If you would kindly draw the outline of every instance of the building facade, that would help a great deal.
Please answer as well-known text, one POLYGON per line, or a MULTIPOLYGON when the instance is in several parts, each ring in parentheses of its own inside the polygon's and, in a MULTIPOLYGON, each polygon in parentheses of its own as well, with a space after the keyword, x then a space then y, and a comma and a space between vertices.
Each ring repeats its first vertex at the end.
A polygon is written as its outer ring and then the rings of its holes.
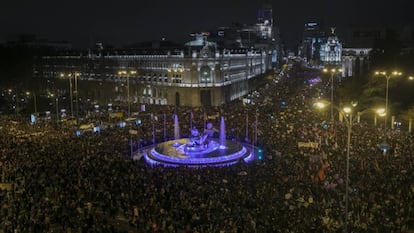
POLYGON ((298 56, 299 56, 303 58, 308 62, 315 65, 319 63, 320 61, 320 56, 321 46, 325 41, 325 35, 324 31, 320 27, 319 23, 315 22, 308 22, 304 24, 303 39, 301 44, 298 50, 298 56))
POLYGON ((373 48, 343 48, 342 55, 342 71, 343 69, 342 76, 344 77, 348 77, 359 76, 365 73, 369 70, 370 66, 370 53, 372 49, 373 48))
POLYGON ((321 46, 320 49, 320 61, 325 65, 340 65, 342 61, 342 44, 338 38, 339 37, 335 35, 335 29, 331 27, 331 34, 321 46))
POLYGON ((39 58, 36 63, 34 72, 37 77, 49 79, 59 79, 61 74, 77 72, 79 84, 79 95, 97 102, 104 104, 118 101, 125 102, 127 89, 130 94, 130 102, 137 104, 148 104, 186 106, 218 106, 240 97, 248 93, 255 81, 253 81, 272 69, 272 57, 270 51, 247 49, 217 49, 215 43, 207 41, 205 35, 196 35, 196 39, 188 43, 182 49, 136 51, 121 55, 118 51, 82 54, 75 56, 47 56, 39 58), (91 83, 108 87, 104 88, 94 88, 91 83), (125 74, 119 75, 120 70, 127 72, 125 74))
MULTIPOLYGON (((61 74, 76 73, 79 84, 79 95, 98 103, 123 102, 128 101, 137 104, 147 104, 185 106, 218 106, 243 96, 253 90, 265 73, 273 69, 278 64, 279 42, 277 31, 273 22, 272 9, 270 5, 265 5, 259 11, 257 24, 251 25, 236 25, 229 27, 222 27, 215 31, 192 34, 195 39, 181 46, 162 48, 163 46, 134 48, 123 50, 105 50, 101 44, 93 51, 76 55, 46 56, 38 58, 35 63, 34 72, 35 76, 46 79, 60 80, 61 74)), ((65 86, 56 87, 64 94, 65 86)))

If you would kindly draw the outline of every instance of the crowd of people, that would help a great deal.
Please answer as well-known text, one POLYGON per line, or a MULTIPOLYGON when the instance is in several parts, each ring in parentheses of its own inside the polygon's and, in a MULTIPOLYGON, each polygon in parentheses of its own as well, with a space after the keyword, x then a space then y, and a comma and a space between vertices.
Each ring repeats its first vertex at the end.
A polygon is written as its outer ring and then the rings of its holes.
POLYGON ((96 134, 75 135, 73 129, 11 121, 6 117, 1 119, 0 138, 0 169, 2 189, 0 193, 0 232, 200 232, 340 232, 347 226, 350 232, 408 232, 414 228, 414 187, 413 164, 414 140, 413 135, 398 131, 389 131, 385 138, 383 131, 372 125, 361 122, 353 126, 350 155, 349 189, 346 190, 346 125, 342 122, 324 125, 325 116, 313 108, 312 101, 319 92, 317 85, 311 86, 291 77, 273 77, 268 79, 266 86, 253 95, 254 105, 236 101, 224 106, 215 108, 151 107, 147 112, 154 112, 151 122, 143 121, 139 127, 139 141, 146 145, 164 138, 162 116, 167 113, 167 136, 172 138, 173 126, 172 114, 179 114, 181 129, 190 129, 190 124, 202 129, 205 119, 217 126, 220 119, 210 116, 224 116, 229 139, 249 141, 264 150, 264 159, 248 163, 241 163, 228 167, 185 168, 151 167, 142 160, 134 161, 129 155, 131 137, 127 128, 111 128, 96 134), (349 194, 349 212, 345 214, 346 192, 349 194), (388 144, 388 152, 381 151, 381 143, 386 140, 388 144), (348 213, 348 223, 344 220, 348 213))

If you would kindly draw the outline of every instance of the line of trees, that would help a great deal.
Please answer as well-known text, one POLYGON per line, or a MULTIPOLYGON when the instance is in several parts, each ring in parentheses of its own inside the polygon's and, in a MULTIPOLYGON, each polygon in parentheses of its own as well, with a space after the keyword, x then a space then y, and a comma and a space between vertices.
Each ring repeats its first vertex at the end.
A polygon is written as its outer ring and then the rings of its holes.
POLYGON ((376 41, 373 49, 370 55, 370 69, 365 73, 359 76, 355 76, 345 80, 337 93, 342 102, 358 101, 360 108, 364 109, 372 107, 384 107, 385 103, 386 81, 386 77, 376 76, 373 74, 377 70, 383 70, 391 72, 394 70, 402 71, 403 75, 399 77, 391 78, 389 82, 389 108, 392 114, 404 120, 414 118, 414 81, 408 79, 409 76, 414 76, 414 48, 403 44, 395 30, 388 30, 384 39, 376 41))

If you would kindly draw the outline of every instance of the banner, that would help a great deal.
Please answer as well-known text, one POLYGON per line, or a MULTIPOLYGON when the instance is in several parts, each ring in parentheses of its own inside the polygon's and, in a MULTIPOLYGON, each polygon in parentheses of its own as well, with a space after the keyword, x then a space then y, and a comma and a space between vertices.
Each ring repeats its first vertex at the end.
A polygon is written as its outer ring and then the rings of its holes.
POLYGON ((109 113, 109 117, 112 118, 122 118, 123 117, 123 113, 121 112, 117 112, 113 113, 109 113))
POLYGON ((317 148, 319 147, 319 143, 315 142, 298 142, 298 146, 299 148, 302 147, 317 148))

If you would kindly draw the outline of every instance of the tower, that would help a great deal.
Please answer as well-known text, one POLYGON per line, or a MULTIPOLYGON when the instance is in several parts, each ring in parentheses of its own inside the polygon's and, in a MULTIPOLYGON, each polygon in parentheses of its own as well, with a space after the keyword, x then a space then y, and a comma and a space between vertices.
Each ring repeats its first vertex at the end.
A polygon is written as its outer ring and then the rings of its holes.
POLYGON ((272 30, 273 28, 273 17, 272 8, 270 4, 264 4, 262 8, 258 10, 258 20, 259 32, 261 39, 271 39, 273 36, 272 30))

